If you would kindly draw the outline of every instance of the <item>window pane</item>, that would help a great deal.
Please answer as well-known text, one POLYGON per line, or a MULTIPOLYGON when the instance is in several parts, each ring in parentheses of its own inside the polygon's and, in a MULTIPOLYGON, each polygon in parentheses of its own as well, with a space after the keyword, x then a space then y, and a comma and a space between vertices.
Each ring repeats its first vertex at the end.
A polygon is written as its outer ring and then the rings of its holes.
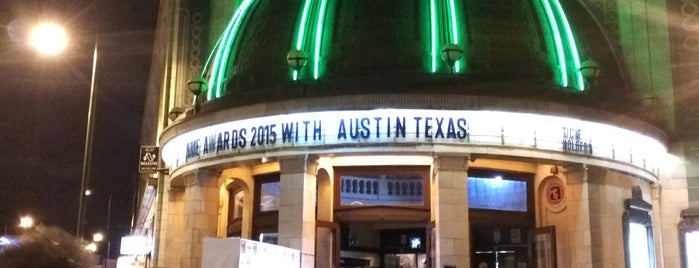
POLYGON ((526 181, 507 180, 500 177, 490 178, 468 177, 468 196, 469 208, 511 211, 527 212, 527 185, 526 181))
POLYGON ((424 205, 424 195, 423 191, 424 176, 419 173, 414 174, 374 174, 370 175, 356 174, 348 174, 340 176, 341 182, 341 205, 345 206, 362 205, 394 205, 399 206, 404 205, 424 205))
POLYGON ((270 182, 261 184, 260 199, 260 212, 271 211, 278 211, 279 207, 280 189, 280 182, 270 182))
POLYGON ((685 235, 686 250, 685 254, 687 257, 687 267, 699 267, 699 255, 695 254, 699 251, 699 231, 695 231, 691 232, 687 232, 685 235))
POLYGON ((648 239, 648 235, 646 226, 641 224, 631 222, 629 228, 629 236, 630 256, 631 268, 645 268, 650 267, 650 260, 648 239))

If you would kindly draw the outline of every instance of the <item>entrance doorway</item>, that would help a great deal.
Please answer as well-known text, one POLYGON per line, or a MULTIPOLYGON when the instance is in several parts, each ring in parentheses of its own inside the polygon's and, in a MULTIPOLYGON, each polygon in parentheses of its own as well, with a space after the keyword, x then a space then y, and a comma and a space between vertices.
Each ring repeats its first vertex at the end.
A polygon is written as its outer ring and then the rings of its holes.
POLYGON ((340 267, 354 268, 358 267, 407 268, 428 268, 428 257, 426 223, 406 222, 376 222, 350 222, 340 223, 340 267))
POLYGON ((469 170, 468 182, 469 217, 471 236, 471 266, 478 268, 518 268, 533 267, 532 246, 535 224, 532 193, 533 175, 526 173, 508 173, 490 170, 475 170, 469 170))

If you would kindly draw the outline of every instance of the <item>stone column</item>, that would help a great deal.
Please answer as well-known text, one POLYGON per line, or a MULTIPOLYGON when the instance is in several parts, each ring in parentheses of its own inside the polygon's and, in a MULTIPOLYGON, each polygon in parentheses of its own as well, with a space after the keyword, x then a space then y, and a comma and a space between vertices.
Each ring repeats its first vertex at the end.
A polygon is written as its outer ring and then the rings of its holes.
POLYGON ((470 247, 468 206, 467 173, 468 157, 461 155, 456 156, 448 155, 439 155, 434 157, 434 177, 432 193, 432 207, 436 233, 436 258, 436 266, 452 265, 456 267, 470 267, 470 247))
POLYGON ((184 211, 184 251, 181 260, 181 267, 185 267, 196 268, 201 266, 203 242, 203 237, 216 237, 218 220, 218 189, 217 184, 218 172, 213 170, 205 169, 200 169, 185 176, 184 211))
MULTIPOLYGON (((569 217, 567 229, 563 234, 562 238, 566 237, 568 242, 561 245, 564 250, 566 247, 569 255, 569 260, 559 260, 559 263, 568 261, 569 267, 593 267, 593 249, 596 251, 596 256, 603 256, 601 240, 596 241, 593 248, 591 234, 599 237, 600 229, 596 227, 592 230, 590 219, 590 200, 588 175, 588 166, 584 165, 575 165, 568 167, 567 176, 567 192, 568 198, 567 205, 568 217, 569 217)), ((562 241, 564 239, 557 239, 557 243, 562 241)), ((604 175, 596 175, 601 179, 604 175)), ((600 174, 605 170, 599 169, 600 174)), ((596 265, 600 265, 598 258, 596 265)), ((614 220, 621 221, 621 219, 611 219, 614 220)))
POLYGON ((316 177, 315 173, 317 164, 315 158, 301 157, 285 158, 280 160, 280 189, 281 193, 279 211, 278 239, 279 245, 300 250, 301 252, 301 267, 308 268, 313 268, 315 264, 315 224, 316 177))
POLYGON ((180 260, 183 250, 183 244, 181 239, 183 227, 183 212, 184 188, 172 182, 177 179, 168 180, 163 184, 162 195, 162 206, 158 212, 162 217, 159 222, 159 226, 163 229, 156 233, 159 234, 158 241, 158 247, 156 253, 157 259, 154 260, 154 267, 175 267, 179 266, 180 260))

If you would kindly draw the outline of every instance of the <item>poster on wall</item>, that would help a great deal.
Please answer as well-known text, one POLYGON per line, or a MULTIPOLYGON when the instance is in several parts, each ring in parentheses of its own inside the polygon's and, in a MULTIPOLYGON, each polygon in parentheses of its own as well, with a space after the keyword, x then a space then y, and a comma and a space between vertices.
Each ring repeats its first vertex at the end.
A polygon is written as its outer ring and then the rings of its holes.
POLYGON ((300 251, 293 249, 266 243, 234 237, 228 238, 204 238, 203 242, 202 263, 202 267, 214 268, 233 267, 245 268, 264 267, 287 268, 300 268, 301 261, 300 256, 300 251))

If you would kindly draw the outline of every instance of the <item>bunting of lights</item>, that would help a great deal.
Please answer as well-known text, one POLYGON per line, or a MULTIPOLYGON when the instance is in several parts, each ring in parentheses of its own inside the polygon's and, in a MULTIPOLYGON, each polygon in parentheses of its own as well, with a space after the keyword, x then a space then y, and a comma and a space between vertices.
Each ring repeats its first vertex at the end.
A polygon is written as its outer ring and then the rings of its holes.
MULTIPOLYGON (((430 73, 436 73, 439 68, 440 64, 444 64, 440 58, 440 50, 443 45, 450 43, 460 46, 462 45, 460 33, 457 22, 462 20, 458 17, 456 6, 454 0, 430 0, 430 17, 430 73)), ((465 64, 464 56, 460 60, 455 62, 454 67, 454 72, 458 73, 462 71, 465 64)))
MULTIPOLYGON (((325 20, 327 15, 328 4, 328 0, 304 0, 300 13, 301 15, 297 23, 295 31, 295 38, 292 42, 292 49, 302 51, 309 56, 309 62, 312 63, 312 73, 313 79, 319 79, 322 71, 322 64, 321 53, 323 44, 325 20)), ((297 70, 293 70, 292 79, 297 80, 304 76, 297 70)))
POLYGON ((535 6, 543 27, 546 38, 546 44, 549 51, 549 60, 552 65, 555 66, 554 70, 557 82, 564 88, 574 88, 581 91, 585 90, 585 83, 580 70, 581 62, 574 36, 569 22, 559 0, 536 0, 535 6))

